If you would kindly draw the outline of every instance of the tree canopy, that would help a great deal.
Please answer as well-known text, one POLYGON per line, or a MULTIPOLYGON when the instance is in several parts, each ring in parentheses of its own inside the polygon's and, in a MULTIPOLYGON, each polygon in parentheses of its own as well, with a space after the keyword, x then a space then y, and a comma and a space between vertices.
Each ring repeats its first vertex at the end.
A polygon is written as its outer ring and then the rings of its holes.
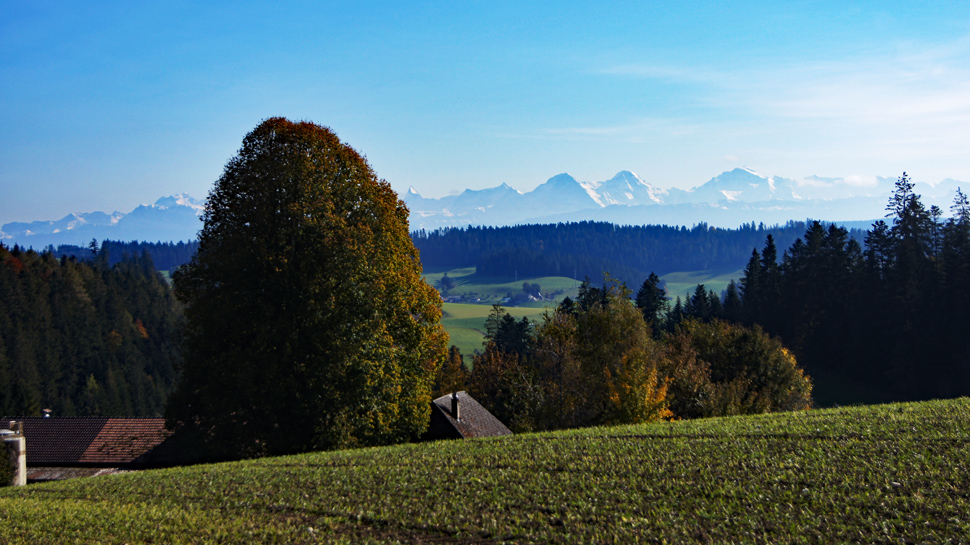
POLYGON ((253 456, 360 445, 388 444, 416 437, 427 427, 430 396, 437 367, 446 355, 446 335, 440 324, 440 297, 420 278, 421 266, 407 229, 408 211, 387 182, 379 179, 365 159, 327 128, 311 123, 271 117, 248 134, 209 195, 197 255, 173 275, 176 293, 186 305, 181 380, 168 405, 168 422, 178 433, 198 435, 209 448, 209 457, 253 456))

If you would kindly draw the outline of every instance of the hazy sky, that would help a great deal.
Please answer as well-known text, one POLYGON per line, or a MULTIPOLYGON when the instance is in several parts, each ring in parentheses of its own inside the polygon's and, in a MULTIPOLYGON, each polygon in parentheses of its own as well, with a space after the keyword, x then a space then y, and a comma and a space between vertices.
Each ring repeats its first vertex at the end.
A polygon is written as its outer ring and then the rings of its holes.
POLYGON ((324 124, 369 158, 377 173, 401 193, 411 186, 428 197, 506 183, 525 192, 562 171, 582 180, 604 180, 625 168, 662 187, 691 188, 736 165, 786 177, 898 176, 905 169, 917 181, 970 180, 970 3, 966 2, 559 2, 354 2, 109 2, 5 1, 0 10, 0 222, 59 218, 73 211, 124 211, 180 191, 203 199, 246 134, 265 118, 279 115, 324 124))

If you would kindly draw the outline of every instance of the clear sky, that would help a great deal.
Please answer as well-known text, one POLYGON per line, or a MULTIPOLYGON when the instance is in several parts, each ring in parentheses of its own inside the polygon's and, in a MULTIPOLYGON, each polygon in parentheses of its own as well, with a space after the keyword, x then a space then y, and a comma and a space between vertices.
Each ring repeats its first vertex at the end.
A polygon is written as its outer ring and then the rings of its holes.
POLYGON ((659 187, 691 188, 737 165, 789 178, 898 176, 905 169, 917 181, 970 180, 970 2, 825 2, 438 2, 166 2, 115 2, 7 1, 0 3, 0 222, 57 219, 72 211, 123 211, 180 191, 203 199, 246 134, 264 118, 280 115, 330 126, 345 141, 366 155, 377 172, 401 193, 411 185, 428 198, 506 183, 525 192, 562 171, 582 180, 599 181, 627 168, 659 187))

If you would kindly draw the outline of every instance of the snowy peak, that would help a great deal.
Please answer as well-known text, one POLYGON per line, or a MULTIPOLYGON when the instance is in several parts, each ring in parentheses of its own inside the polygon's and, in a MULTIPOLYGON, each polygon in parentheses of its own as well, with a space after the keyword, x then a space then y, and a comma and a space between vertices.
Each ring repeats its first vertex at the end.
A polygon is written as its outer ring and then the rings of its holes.
POLYGON ((658 204, 662 202, 662 191, 646 182, 636 174, 630 171, 625 170, 619 172, 611 179, 597 184, 596 189, 600 201, 605 205, 611 205, 618 204, 627 205, 658 204))
POLYGON ((164 209, 170 209, 176 207, 185 207, 193 209, 200 217, 204 211, 204 203, 197 200, 184 193, 180 193, 171 196, 159 198, 152 206, 153 207, 164 209))
POLYGON ((603 183, 618 183, 623 182, 634 185, 646 185, 646 183, 636 174, 631 171, 625 170, 619 172, 611 179, 603 183))
POLYGON ((40 249, 50 244, 87 244, 91 239, 106 240, 177 241, 195 239, 201 226, 200 217, 204 210, 204 204, 183 193, 158 199, 154 204, 138 206, 129 213, 114 212, 110 214, 102 212, 72 213, 59 220, 4 224, 0 229, 0 240, 9 245, 15 243, 40 249))
POLYGON ((460 195, 495 196, 504 196, 512 193, 517 194, 521 193, 505 183, 500 184, 502 185, 492 188, 488 188, 477 190, 467 189, 460 195))
POLYGON ((787 200, 797 199, 794 189, 795 185, 794 181, 778 177, 766 177, 749 168, 736 168, 716 176, 701 186, 695 188, 690 191, 689 202, 716 202, 727 201, 758 202, 782 199, 787 200))
POLYGON ((525 194, 525 201, 530 209, 539 211, 543 213, 565 209, 581 209, 598 208, 602 206, 595 192, 590 184, 581 183, 569 174, 563 173, 550 178, 531 192, 525 194))

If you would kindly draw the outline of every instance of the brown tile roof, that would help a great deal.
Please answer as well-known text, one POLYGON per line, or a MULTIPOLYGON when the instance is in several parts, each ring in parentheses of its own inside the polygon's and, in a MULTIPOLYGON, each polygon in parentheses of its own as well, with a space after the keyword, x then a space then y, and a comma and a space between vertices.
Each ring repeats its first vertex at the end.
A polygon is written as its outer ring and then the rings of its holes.
POLYGON ((434 399, 432 405, 432 425, 433 431, 438 431, 439 437, 427 437, 435 439, 450 437, 472 438, 511 435, 512 433, 506 426, 473 398, 464 391, 459 391, 457 395, 459 400, 459 419, 455 419, 452 413, 452 395, 450 394, 434 399), (435 426, 436 420, 439 425, 435 426))
POLYGON ((58 417, 4 417, 4 421, 15 420, 23 422, 23 434, 26 440, 27 466, 88 467, 122 467, 151 465, 150 454, 170 436, 171 432, 165 429, 165 420, 161 418, 58 417))

